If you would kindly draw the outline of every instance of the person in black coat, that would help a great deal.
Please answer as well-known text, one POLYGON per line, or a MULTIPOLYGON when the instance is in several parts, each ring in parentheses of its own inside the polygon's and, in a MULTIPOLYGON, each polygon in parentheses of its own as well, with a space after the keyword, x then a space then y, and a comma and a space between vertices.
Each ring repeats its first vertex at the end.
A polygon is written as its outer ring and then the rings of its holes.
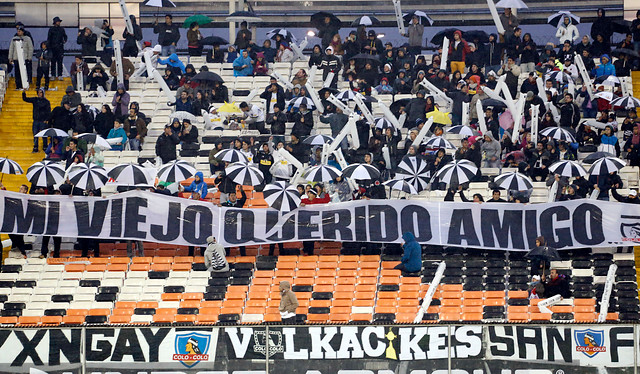
POLYGON ((156 155, 161 158, 163 163, 166 163, 176 159, 176 145, 179 144, 180 140, 177 135, 172 133, 170 125, 165 125, 164 132, 157 140, 155 150, 156 148, 156 155))
POLYGON ((72 128, 75 122, 73 116, 73 115, 70 111, 70 105, 67 101, 61 106, 55 107, 52 111, 49 117, 48 121, 49 127, 56 128, 66 132, 72 128))
POLYGON ((176 52, 176 47, 178 42, 180 38, 180 34, 179 25, 172 23, 172 17, 169 13, 165 17, 165 23, 159 24, 157 20, 155 21, 153 30, 154 34, 158 34, 158 43, 162 48, 162 56, 167 56, 171 54, 176 52))
MULTIPOLYGON (((45 90, 38 89, 37 93, 37 97, 28 98, 25 91, 22 91, 22 97, 23 101, 31 103, 33 107, 32 115, 33 119, 32 130, 34 136, 39 132, 47 128, 46 121, 48 121, 51 113, 51 108, 49 100, 45 98, 45 90)), ((38 152, 38 138, 34 137, 34 144, 33 151, 34 153, 38 152)), ((48 143, 47 138, 42 138, 43 142, 43 150, 47 149, 48 143)))
POLYGON ((602 35, 604 40, 609 41, 613 33, 611 21, 606 16, 606 10, 600 7, 597 11, 597 19, 593 22, 590 33, 592 39, 595 40, 597 39, 597 35, 602 35))
POLYGON ((53 20, 53 26, 48 30, 47 44, 51 50, 52 55, 51 64, 51 75, 52 79, 58 78, 62 79, 63 69, 64 45, 67 41, 67 36, 65 30, 61 26, 62 20, 56 16, 53 20))
POLYGON ((89 27, 85 27, 85 28, 79 31, 76 42, 78 44, 81 46, 81 52, 83 57, 96 56, 96 51, 97 35, 93 33, 89 27))
POLYGON ((88 77, 89 91, 96 91, 99 86, 103 88, 107 92, 107 82, 109 78, 106 72, 101 64, 97 63, 92 69, 88 77))
POLYGON ((556 269, 551 269, 548 279, 545 279, 545 275, 543 273, 543 280, 545 280, 545 285, 544 298, 549 298, 556 295, 560 295, 564 298, 568 298, 571 297, 571 293, 568 282, 565 276, 558 273, 556 269))
POLYGON ((618 193, 616 188, 612 188, 611 191, 612 196, 618 201, 623 203, 634 204, 640 204, 640 198, 638 198, 638 191, 635 189, 630 189, 628 193, 628 196, 622 196, 618 193))
POLYGON ((266 124, 270 126, 271 134, 273 135, 273 139, 276 145, 278 141, 284 141, 284 139, 286 128, 287 117, 282 108, 285 106, 277 104, 274 107, 274 111, 266 116, 266 124))
POLYGON ((322 62, 323 56, 323 54, 321 46, 316 44, 314 46, 308 62, 308 66, 310 67, 315 66, 320 66, 322 62))
POLYGON ((100 114, 98 113, 94 121, 94 128, 97 133, 105 139, 107 138, 110 130, 114 127, 114 123, 115 117, 111 110, 110 106, 106 104, 102 106, 100 114))
POLYGON ((308 110, 305 104, 300 104, 299 111, 294 114, 292 120, 293 118, 294 125, 292 129, 292 133, 300 138, 303 138, 309 135, 314 125, 312 112, 308 110))
POLYGON ((421 90, 417 92, 416 97, 409 100, 403 111, 407 114, 406 119, 404 126, 410 128, 415 127, 416 121, 420 119, 425 120, 426 110, 426 106, 425 91, 421 90))
POLYGON ((214 82, 214 86, 211 93, 211 102, 214 103, 222 103, 227 102, 229 101, 228 90, 228 89, 223 83, 219 82, 214 82))
POLYGON ((269 115, 273 113, 275 106, 279 106, 284 109, 285 103, 285 96, 284 91, 281 86, 274 82, 267 86, 264 91, 259 97, 266 100, 266 114, 269 115))
POLYGON ((123 48, 122 53, 124 57, 136 57, 138 53, 138 49, 137 42, 143 39, 142 31, 140 27, 137 23, 135 15, 129 15, 130 19, 133 26, 133 34, 129 33, 125 26, 122 36, 125 40, 123 48))
POLYGON ((333 54, 333 48, 330 46, 326 48, 320 67, 323 71, 323 75, 322 76, 323 82, 326 81, 328 75, 332 72, 334 73, 334 77, 330 85, 330 88, 337 88, 337 82, 340 70, 342 69, 342 63, 340 59, 333 54))
POLYGON ((265 142, 257 153, 253 160, 258 166, 259 170, 263 172, 264 178, 264 184, 269 184, 272 180, 272 175, 270 169, 274 162, 274 159, 269 150, 269 146, 268 142, 265 142))

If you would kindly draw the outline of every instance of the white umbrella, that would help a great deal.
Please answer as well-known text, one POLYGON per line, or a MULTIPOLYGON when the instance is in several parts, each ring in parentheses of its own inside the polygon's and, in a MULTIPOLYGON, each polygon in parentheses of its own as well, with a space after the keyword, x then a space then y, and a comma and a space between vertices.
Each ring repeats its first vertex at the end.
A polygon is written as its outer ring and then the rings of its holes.
POLYGON ((413 186, 417 191, 421 191, 427 188, 428 185, 431 178, 431 172, 429 169, 429 165, 424 161, 414 156, 412 157, 406 157, 398 164, 396 177, 405 180, 413 186))
POLYGON ((337 169, 331 166, 325 165, 318 165, 309 168, 306 172, 302 175, 305 180, 315 182, 326 182, 334 180, 342 173, 337 169))
POLYGON ((171 183, 180 182, 190 178, 194 175, 197 171, 192 165, 185 161, 181 160, 175 160, 163 165, 158 171, 158 179, 162 181, 171 183))
POLYGON ((192 123, 196 121, 196 117, 191 113, 186 111, 177 111, 173 113, 172 113, 170 117, 171 118, 171 122, 173 122, 173 119, 178 119, 182 122, 185 118, 186 119, 190 120, 192 123))
POLYGON ((570 12, 571 11, 566 11, 562 10, 548 17, 548 23, 554 26, 554 27, 558 27, 558 25, 564 22, 564 18, 565 16, 570 18, 572 24, 576 25, 580 23, 580 17, 570 12))
POLYGON ((434 22, 432 18, 428 16, 425 12, 417 10, 409 13, 403 14, 403 18, 405 22, 410 24, 413 17, 418 17, 419 22, 423 25, 428 26, 426 25, 432 26, 434 22))
POLYGON ((301 202, 301 197, 295 186, 282 181, 279 181, 274 183, 266 185, 263 191, 263 195, 265 200, 269 206, 283 212, 289 212, 299 207, 301 202))
POLYGON ((62 130, 54 128, 48 128, 37 133, 34 137, 69 137, 68 133, 62 130))
POLYGON ((559 127, 548 127, 539 132, 544 136, 550 137, 554 139, 568 142, 573 143, 577 141, 571 132, 563 128, 559 127))
POLYGON ((149 175, 149 171, 141 166, 130 163, 126 163, 124 164, 120 164, 115 166, 109 170, 108 175, 111 178, 118 184, 132 186, 137 185, 150 186, 154 185, 153 181, 153 177, 149 175))
POLYGON ((586 171, 578 162, 569 160, 562 160, 564 161, 559 161, 549 166, 549 171, 553 174, 558 174, 561 176, 569 177, 584 176, 587 174, 586 171))
POLYGON ((624 97, 617 98, 611 101, 611 105, 615 107, 622 107, 626 109, 630 109, 639 108, 640 106, 640 100, 634 97, 630 96, 622 96, 624 97))
POLYGON ((573 80, 570 75, 562 71, 554 71, 546 75, 545 80, 549 80, 561 83, 563 84, 573 82, 573 80))
POLYGON ((352 101, 354 100, 356 96, 362 98, 360 99, 364 99, 364 96, 360 93, 356 92, 352 90, 345 90, 335 95, 336 98, 341 101, 352 101))
POLYGON ((478 169, 473 162, 466 160, 459 160, 450 162, 444 166, 433 175, 439 179, 439 181, 454 186, 469 182, 478 173, 478 169))
POLYGON ((599 129, 604 129, 608 124, 609 123, 604 123, 599 121, 595 119, 588 119, 584 121, 583 120, 582 124, 599 129))
POLYGON ((608 91, 600 91, 594 94, 594 96, 598 98, 601 98, 610 102, 613 100, 614 100, 614 95, 612 92, 608 91))
POLYGON ((384 117, 379 117, 374 120, 375 128, 381 129, 383 130, 387 128, 390 128, 395 130, 395 127, 392 122, 388 120, 384 117))
POLYGON ((458 134, 464 136, 474 136, 474 133, 471 127, 463 125, 457 125, 452 127, 447 130, 447 133, 456 134, 458 134))
POLYGON ((228 166, 225 170, 227 177, 231 179, 232 181, 241 185, 252 186, 260 185, 264 181, 264 177, 262 173, 253 163, 237 162, 228 166))
POLYGON ((221 160, 222 161, 231 163, 240 162, 248 162, 247 158, 244 154, 239 151, 235 149, 225 149, 216 154, 216 158, 221 160))
POLYGON ((356 26, 363 25, 367 26, 378 25, 382 23, 375 17, 371 16, 370 16, 361 16, 352 22, 351 26, 356 26))
POLYGON ((509 173, 502 174, 498 176, 494 179, 494 183, 500 188, 508 190, 512 190, 521 191, 528 190, 533 188, 533 183, 531 179, 527 176, 523 174, 516 172, 507 172, 509 173))
POLYGON ((589 175, 598 175, 603 176, 608 174, 611 172, 617 171, 625 166, 626 166, 626 162, 623 160, 616 157, 604 157, 594 162, 589 170, 589 175))
POLYGON ((85 190, 94 190, 103 187, 107 182, 109 178, 106 170, 102 167, 92 163, 88 164, 81 163, 81 164, 72 165, 68 171, 68 177, 70 182, 76 187, 85 190))
POLYGON ((147 1, 144 5, 152 7, 159 7, 157 8, 164 7, 176 7, 175 3, 174 3, 170 0, 147 0, 147 1))
POLYGON ((20 165, 16 162, 10 159, 0 157, 0 173, 4 174, 8 174, 19 175, 24 173, 24 172, 20 165))
POLYGON ((317 135, 310 136, 306 138, 303 140, 303 144, 306 144, 314 146, 322 146, 323 144, 327 144, 331 143, 334 139, 330 136, 325 135, 321 134, 317 134, 317 135))
POLYGON ((414 186, 403 179, 393 179, 383 183, 383 184, 391 188, 389 189, 400 191, 411 194, 418 194, 418 192, 414 186))
POLYGON ((595 83, 600 83, 606 86, 613 86, 617 85, 621 83, 618 77, 614 75, 609 75, 604 78, 604 76, 598 77, 595 81, 595 83))
POLYGON ((435 136, 428 139, 423 143, 426 147, 426 148, 435 149, 442 149, 440 148, 449 149, 453 149, 455 150, 456 148, 452 143, 440 136, 435 136))
POLYGON ((529 7, 521 0, 500 0, 499 2, 495 4, 496 7, 501 8, 508 8, 525 9, 529 7))
POLYGON ((266 37, 275 40, 276 36, 279 35, 283 38, 282 39, 288 42, 292 42, 296 43, 297 41, 296 37, 289 31, 286 29, 282 28, 279 28, 271 30, 270 31, 266 33, 266 37))
POLYGON ((95 148, 95 146, 96 146, 102 149, 103 149, 107 150, 112 148, 109 142, 98 134, 90 133, 85 133, 77 135, 77 139, 78 138, 84 139, 87 143, 93 143, 95 148))
POLYGON ((49 187, 63 182, 65 173, 64 167, 59 163, 51 161, 40 161, 42 162, 37 162, 28 168, 26 175, 27 179, 33 184, 38 187, 49 187))
POLYGON ((342 171, 343 177, 350 178, 358 180, 367 180, 378 179, 380 176, 380 171, 374 166, 366 164, 353 164, 348 166, 342 171))
POLYGON ((315 109, 315 105, 311 98, 305 97, 298 97, 292 101, 294 109, 295 108, 299 108, 299 106, 303 104, 310 110, 315 109))

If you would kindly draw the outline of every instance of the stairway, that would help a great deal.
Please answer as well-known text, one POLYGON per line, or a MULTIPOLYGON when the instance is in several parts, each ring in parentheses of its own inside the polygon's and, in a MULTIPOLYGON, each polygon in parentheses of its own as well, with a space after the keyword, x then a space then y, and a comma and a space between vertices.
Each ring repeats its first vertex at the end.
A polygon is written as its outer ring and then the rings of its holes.
MULTIPOLYGON (((37 153, 31 153, 33 146, 32 119, 32 104, 22 101, 22 92, 15 89, 15 80, 11 78, 7 88, 0 116, 0 157, 6 157, 18 162, 26 173, 28 167, 34 163, 42 160, 45 155, 42 149, 37 153)), ((54 91, 46 91, 46 97, 50 100, 52 109, 59 105, 67 87, 70 83, 70 78, 65 78, 65 81, 50 81, 50 88, 58 88, 54 91)), ((21 184, 28 184, 25 175, 6 175, 2 176, 2 182, 8 191, 17 191, 21 184)), ((34 84, 27 93, 28 97, 36 96, 34 84)))

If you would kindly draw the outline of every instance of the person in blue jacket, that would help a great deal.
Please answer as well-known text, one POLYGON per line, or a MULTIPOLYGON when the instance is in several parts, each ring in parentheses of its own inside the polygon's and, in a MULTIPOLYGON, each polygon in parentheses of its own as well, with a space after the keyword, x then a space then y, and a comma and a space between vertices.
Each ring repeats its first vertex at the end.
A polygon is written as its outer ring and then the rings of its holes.
POLYGON ((233 63, 234 75, 235 77, 240 76, 251 76, 253 73, 253 68, 252 61, 248 54, 247 50, 242 50, 239 56, 235 59, 233 63))
POLYGON ((592 73, 596 78, 601 76, 608 75, 616 75, 614 66, 611 62, 611 59, 609 55, 605 54, 603 54, 600 59, 601 63, 598 67, 594 69, 592 73))
POLYGON ((158 63, 165 65, 171 66, 173 71, 178 75, 184 74, 186 72, 186 68, 183 62, 181 61, 176 53, 172 53, 168 58, 164 59, 158 59, 158 63), (179 68, 179 72, 177 71, 179 68))
POLYGON ((208 192, 208 188, 203 176, 203 172, 196 172, 194 180, 188 187, 184 187, 184 192, 199 193, 202 199, 206 198, 208 192))
POLYGON ((422 256, 422 249, 420 245, 416 240, 414 234, 410 232, 405 232, 402 236, 404 242, 403 249, 404 253, 401 259, 401 263, 394 268, 396 269, 410 273, 420 272, 422 265, 421 254, 422 256))

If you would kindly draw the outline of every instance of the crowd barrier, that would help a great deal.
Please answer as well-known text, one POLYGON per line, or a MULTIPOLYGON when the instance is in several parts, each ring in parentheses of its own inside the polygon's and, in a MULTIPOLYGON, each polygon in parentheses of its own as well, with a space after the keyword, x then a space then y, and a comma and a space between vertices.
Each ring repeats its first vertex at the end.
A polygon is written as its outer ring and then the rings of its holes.
POLYGON ((271 373, 335 374, 468 374, 543 374, 638 373, 639 325, 452 325, 320 325, 298 326, 266 325, 155 327, 99 327, 16 329, 0 329, 0 373, 195 373, 220 374, 227 373, 248 374, 271 373))

